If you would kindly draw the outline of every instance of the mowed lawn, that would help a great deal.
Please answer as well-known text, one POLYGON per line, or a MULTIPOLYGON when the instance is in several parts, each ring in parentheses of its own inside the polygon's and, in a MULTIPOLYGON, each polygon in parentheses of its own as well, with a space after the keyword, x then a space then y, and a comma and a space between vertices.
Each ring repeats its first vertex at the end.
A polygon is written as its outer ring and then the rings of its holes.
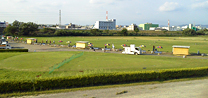
POLYGON ((70 62, 65 64, 58 69, 54 70, 55 71, 50 74, 49 73, 49 69, 56 64, 60 63, 61 62, 66 59, 70 58, 72 55, 80 53, 81 52, 74 52, 70 51, 72 52, 43 52, 37 53, 39 52, 33 53, 0 53, 0 79, 33 79, 38 78, 57 77, 61 77, 79 75, 97 74, 101 74, 117 72, 142 71, 147 71, 154 70, 156 71, 164 69, 169 69, 188 68, 203 67, 207 66, 208 62, 208 60, 206 59, 187 58, 185 59, 181 57, 166 57, 162 56, 140 55, 137 56, 135 55, 115 54, 107 53, 87 52, 84 52, 84 55, 71 61, 70 62), (36 77, 39 76, 41 77, 36 77))
MULTIPOLYGON (((189 37, 136 37, 114 36, 110 37, 112 36, 96 37, 98 36, 90 37, 87 36, 83 37, 73 37, 69 36, 71 37, 33 37, 38 39, 38 42, 42 42, 42 40, 45 44, 46 40, 53 42, 54 40, 56 45, 57 44, 67 45, 66 41, 70 41, 72 42, 71 45, 75 45, 76 41, 88 41, 91 43, 93 43, 94 47, 98 47, 103 48, 105 44, 114 44, 116 49, 124 49, 120 46, 123 44, 128 44, 126 45, 134 44, 137 46, 144 45, 148 47, 144 48, 143 49, 147 51, 151 51, 153 46, 153 45, 157 47, 157 46, 161 46, 164 48, 162 49, 157 49, 160 51, 168 52, 172 52, 172 46, 174 45, 191 46, 190 51, 190 53, 197 53, 198 49, 201 53, 205 53, 208 54, 208 36, 189 37), (62 42, 57 42, 61 40, 62 42)), ((108 46, 108 48, 112 48, 112 46, 108 46)), ((24 40, 26 40, 26 37, 24 37, 24 40)), ((27 38, 29 38, 28 36, 27 38)))

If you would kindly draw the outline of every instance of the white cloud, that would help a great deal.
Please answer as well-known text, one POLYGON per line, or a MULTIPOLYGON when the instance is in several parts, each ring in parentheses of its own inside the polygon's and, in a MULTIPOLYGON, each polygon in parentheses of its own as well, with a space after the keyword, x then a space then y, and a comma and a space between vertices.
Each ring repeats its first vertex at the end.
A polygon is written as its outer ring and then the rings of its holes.
POLYGON ((28 1, 26 0, 9 0, 11 1, 19 3, 26 2, 28 1))
POLYGON ((195 8, 206 8, 207 10, 208 6, 208 1, 205 1, 205 2, 193 4, 192 7, 195 8))
POLYGON ((119 1, 124 1, 122 0, 90 0, 89 3, 94 4, 112 4, 119 1))
POLYGON ((160 5, 159 10, 162 11, 166 12, 170 11, 174 11, 178 9, 180 7, 178 3, 176 2, 166 2, 161 6, 160 5))

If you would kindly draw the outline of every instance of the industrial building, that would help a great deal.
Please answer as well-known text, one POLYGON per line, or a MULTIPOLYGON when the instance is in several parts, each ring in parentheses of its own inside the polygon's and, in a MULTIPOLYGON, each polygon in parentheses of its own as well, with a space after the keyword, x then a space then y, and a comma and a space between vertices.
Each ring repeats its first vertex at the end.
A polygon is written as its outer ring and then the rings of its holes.
POLYGON ((95 25, 93 29, 107 30, 115 30, 116 28, 116 19, 109 19, 111 20, 101 21, 96 21, 95 25))
POLYGON ((3 33, 3 30, 8 26, 8 22, 3 21, 5 22, 0 22, 0 35, 4 34, 3 33))
POLYGON ((139 27, 143 29, 141 30, 150 30, 150 27, 155 27, 155 28, 159 27, 159 24, 145 23, 147 24, 140 24, 139 27))

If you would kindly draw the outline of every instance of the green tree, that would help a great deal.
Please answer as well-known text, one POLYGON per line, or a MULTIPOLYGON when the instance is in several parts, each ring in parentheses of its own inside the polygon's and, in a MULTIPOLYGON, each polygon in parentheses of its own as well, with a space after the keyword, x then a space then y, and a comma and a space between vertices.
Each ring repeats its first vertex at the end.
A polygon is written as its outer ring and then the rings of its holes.
POLYGON ((13 35, 13 36, 17 35, 16 31, 17 33, 17 28, 13 26, 10 25, 4 29, 3 33, 7 35, 13 35))
POLYGON ((109 30, 104 30, 104 34, 105 32, 108 36, 109 34, 109 30))
POLYGON ((182 34, 185 35, 196 35, 197 34, 195 30, 187 28, 188 29, 183 30, 182 34))
POLYGON ((36 31, 38 31, 38 25, 32 22, 27 22, 29 23, 24 23, 20 25, 19 30, 22 35, 28 35, 32 34, 36 31))
POLYGON ((128 32, 126 28, 125 28, 121 31, 121 35, 122 34, 125 36, 129 35, 128 34, 128 32))
POLYGON ((90 32, 92 35, 98 36, 102 35, 102 32, 98 29, 91 29, 90 32))
POLYGON ((138 35, 139 29, 137 27, 133 30, 137 33, 135 34, 138 35))

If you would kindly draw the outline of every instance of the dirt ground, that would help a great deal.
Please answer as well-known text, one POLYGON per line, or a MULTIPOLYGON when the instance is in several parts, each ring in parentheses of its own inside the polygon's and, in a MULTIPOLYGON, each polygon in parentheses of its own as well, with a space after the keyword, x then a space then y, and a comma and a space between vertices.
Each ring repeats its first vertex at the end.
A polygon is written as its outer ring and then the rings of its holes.
MULTIPOLYGON (((14 49, 29 49, 29 52, 42 52, 57 51, 85 51, 100 52, 104 52, 100 49, 101 50, 95 50, 95 51, 87 49, 76 49, 64 47, 58 46, 56 44, 56 47, 54 47, 54 44, 52 48, 50 45, 30 45, 22 43, 18 43, 13 41, 14 42, 10 41, 9 43, 13 50, 14 49)), ((121 51, 117 52, 115 51, 108 51, 105 53, 121 53, 121 51)))
POLYGON ((51 94, 44 94, 36 96, 30 96, 20 97, 23 98, 208 98, 208 79, 205 79, 201 80, 196 80, 179 82, 175 82, 159 84, 142 85, 125 87, 120 87, 103 89, 93 90, 79 91, 63 93, 51 94))

